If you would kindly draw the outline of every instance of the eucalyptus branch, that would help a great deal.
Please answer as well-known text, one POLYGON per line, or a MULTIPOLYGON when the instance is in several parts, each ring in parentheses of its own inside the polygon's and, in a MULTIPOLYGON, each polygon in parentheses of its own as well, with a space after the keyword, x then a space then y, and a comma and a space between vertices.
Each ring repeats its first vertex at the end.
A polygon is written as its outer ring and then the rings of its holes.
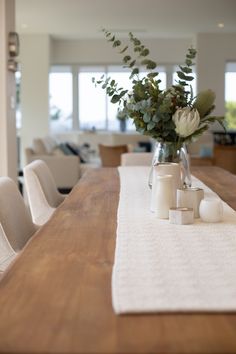
POLYGON ((159 73, 155 71, 157 63, 149 58, 149 51, 142 42, 131 33, 129 33, 129 40, 132 46, 125 45, 112 33, 103 28, 106 39, 118 52, 122 57, 123 67, 129 68, 131 72, 129 78, 132 82, 132 91, 129 93, 127 89, 118 86, 116 81, 104 75, 98 80, 93 79, 94 85, 100 85, 105 90, 112 103, 119 103, 124 114, 132 119, 137 131, 141 133, 162 141, 171 142, 178 145, 184 142, 188 142, 195 139, 208 129, 209 125, 217 121, 225 129, 223 122, 225 117, 212 117, 210 114, 214 108, 215 94, 211 89, 199 92, 194 98, 191 82, 193 80, 192 69, 196 55, 196 49, 189 48, 186 55, 184 65, 180 65, 177 73, 178 77, 177 84, 173 85, 165 90, 161 90, 159 86, 161 82, 157 77, 159 73), (139 64, 144 66, 148 72, 141 80, 139 77, 139 64), (133 51, 133 56, 129 54, 129 49, 133 51))

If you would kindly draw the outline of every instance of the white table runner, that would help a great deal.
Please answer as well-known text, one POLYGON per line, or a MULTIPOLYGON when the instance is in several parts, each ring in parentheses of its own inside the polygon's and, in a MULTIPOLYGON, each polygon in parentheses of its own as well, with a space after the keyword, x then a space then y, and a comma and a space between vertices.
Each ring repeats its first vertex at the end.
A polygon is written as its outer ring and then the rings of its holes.
MULTIPOLYGON (((236 311, 236 212, 224 202, 224 221, 216 224, 202 222, 198 218, 193 225, 171 225, 168 220, 157 219, 154 214, 150 212, 150 191, 147 185, 149 171, 149 167, 119 167, 121 187, 118 214, 117 239, 116 243, 115 260, 112 277, 112 299, 114 311, 118 314, 139 312, 208 311, 236 311)), ((193 178, 193 185, 204 188, 205 196, 217 195, 195 178, 193 178)))

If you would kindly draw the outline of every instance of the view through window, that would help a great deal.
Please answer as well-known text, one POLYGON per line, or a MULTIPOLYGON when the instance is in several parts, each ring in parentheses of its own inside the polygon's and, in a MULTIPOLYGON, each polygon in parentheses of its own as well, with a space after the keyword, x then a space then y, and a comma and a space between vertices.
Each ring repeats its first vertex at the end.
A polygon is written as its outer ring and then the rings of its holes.
POLYGON ((225 81, 225 101, 226 115, 227 129, 230 130, 235 130, 236 128, 236 62, 229 62, 226 64, 225 81))
POLYGON ((15 74, 16 92, 16 129, 19 130, 21 128, 22 124, 22 116, 20 102, 21 83, 21 73, 20 71, 16 71, 15 74))
POLYGON ((49 93, 50 115, 50 130, 53 132, 61 132, 65 131, 72 130, 72 123, 73 125, 72 116, 72 108, 73 100, 72 92, 73 88, 72 83, 72 73, 70 67, 54 67, 49 77, 49 93))
MULTIPOLYGON (((50 104, 50 128, 52 133, 71 130, 76 127, 82 130, 105 130, 116 131, 120 130, 120 122, 117 118, 117 114, 119 105, 111 103, 109 98, 101 87, 96 87, 92 81, 93 76, 97 80, 103 75, 106 77, 111 77, 117 81, 119 86, 129 90, 132 88, 132 83, 129 78, 130 74, 130 70, 117 65, 101 65, 99 66, 53 66, 49 78, 50 104)), ((176 77, 174 73, 177 66, 172 65, 167 67, 164 65, 157 68, 159 74, 158 78, 161 80, 160 89, 164 90, 167 86, 167 82, 175 83, 176 77)), ((126 123, 126 130, 136 130, 130 118, 126 123)), ((192 83, 194 94, 196 94, 196 76, 194 73, 195 79, 192 83)), ((147 75, 144 69, 140 67, 140 77, 147 75)))

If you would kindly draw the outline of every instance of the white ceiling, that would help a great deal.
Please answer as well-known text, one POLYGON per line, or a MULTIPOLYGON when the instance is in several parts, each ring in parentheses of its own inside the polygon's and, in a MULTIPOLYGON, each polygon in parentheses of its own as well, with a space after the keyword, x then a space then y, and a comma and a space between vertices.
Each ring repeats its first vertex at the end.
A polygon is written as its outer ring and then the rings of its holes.
POLYGON ((127 32, 131 31, 135 33, 140 37, 193 37, 196 33, 209 32, 236 32, 236 0, 16 0, 16 28, 19 33, 47 33, 56 38, 93 38, 102 37, 100 29, 104 27, 115 32, 119 32, 123 35, 127 32), (220 28, 216 25, 219 23, 224 23, 224 28, 220 28))

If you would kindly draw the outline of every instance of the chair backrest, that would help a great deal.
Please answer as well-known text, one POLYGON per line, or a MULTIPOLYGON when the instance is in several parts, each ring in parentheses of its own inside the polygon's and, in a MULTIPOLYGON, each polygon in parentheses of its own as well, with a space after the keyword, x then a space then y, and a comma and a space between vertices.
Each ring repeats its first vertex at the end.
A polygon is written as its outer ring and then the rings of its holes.
POLYGON ((18 189, 14 181, 7 177, 0 177, 0 222, 5 233, 8 239, 10 244, 15 251, 21 250, 22 248, 37 229, 36 225, 33 224, 30 214, 18 189))
POLYGON ((126 145, 108 146, 100 144, 99 145, 99 151, 102 164, 103 167, 117 167, 121 165, 121 155, 124 153, 128 152, 128 146, 126 145))
MULTIPOLYGON (((55 182, 50 170, 45 162, 41 160, 36 160, 24 167, 24 173, 26 188, 27 192, 31 192, 31 188, 34 188, 34 183, 37 179, 39 183, 47 201, 50 206, 56 208, 64 199, 61 194, 57 190, 55 182)), ((33 189, 32 192, 36 194, 37 190, 33 189)))
POLYGON ((143 152, 138 153, 138 152, 136 153, 125 153, 121 155, 121 165, 124 166, 151 166, 152 161, 153 157, 153 153, 143 152))
POLYGON ((23 168, 24 173, 24 177, 25 187, 33 220, 36 224, 41 225, 45 223, 49 218, 57 206, 64 200, 64 196, 57 191, 56 185, 50 170, 44 161, 40 160, 35 160, 23 168))
POLYGON ((13 249, 10 244, 8 240, 1 224, 0 225, 0 279, 3 271, 4 272, 8 266, 13 261, 17 254, 13 249))

